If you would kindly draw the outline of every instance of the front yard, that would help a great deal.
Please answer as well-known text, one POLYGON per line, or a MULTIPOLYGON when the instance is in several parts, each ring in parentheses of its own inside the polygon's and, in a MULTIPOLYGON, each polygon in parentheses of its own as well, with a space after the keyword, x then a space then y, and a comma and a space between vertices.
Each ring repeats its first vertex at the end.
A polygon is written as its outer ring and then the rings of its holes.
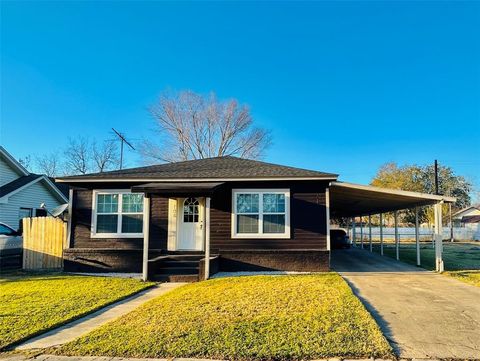
POLYGON ((86 314, 139 291, 152 285, 137 280, 102 277, 76 276, 57 274, 31 275, 17 274, 9 276, 3 276, 0 280, 0 350, 10 345, 86 314))
POLYGON ((151 301, 132 312, 54 351, 58 354, 69 355, 96 355, 130 357, 193 357, 246 360, 261 359, 269 360, 304 359, 339 356, 348 357, 385 357, 393 355, 390 347, 376 323, 340 276, 331 273, 315 275, 235 277, 211 280, 184 286, 151 301))

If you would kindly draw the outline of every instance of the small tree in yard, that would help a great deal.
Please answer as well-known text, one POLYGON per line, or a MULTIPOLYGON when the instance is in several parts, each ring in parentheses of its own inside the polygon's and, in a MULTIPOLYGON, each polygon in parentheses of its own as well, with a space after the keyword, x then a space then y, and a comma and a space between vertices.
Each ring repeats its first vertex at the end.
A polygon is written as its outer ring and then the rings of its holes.
POLYGON ((190 91, 184 91, 174 94, 163 94, 157 103, 149 109, 155 121, 155 130, 159 137, 161 144, 146 140, 141 147, 141 151, 146 159, 168 162, 230 155, 253 159, 261 157, 271 142, 270 134, 267 130, 254 126, 252 117, 247 106, 239 104, 237 100, 219 101, 214 94, 203 96, 190 91))

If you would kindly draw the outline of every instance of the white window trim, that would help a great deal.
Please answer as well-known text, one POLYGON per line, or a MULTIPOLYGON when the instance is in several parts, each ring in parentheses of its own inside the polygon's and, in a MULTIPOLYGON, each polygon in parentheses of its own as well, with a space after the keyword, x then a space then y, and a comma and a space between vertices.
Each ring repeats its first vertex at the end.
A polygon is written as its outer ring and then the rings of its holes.
MULTIPOLYGON (((91 238, 101 239, 104 238, 143 238, 145 229, 143 228, 141 233, 123 233, 119 232, 113 233, 96 233, 97 219, 97 195, 102 194, 132 194, 132 192, 128 190, 122 189, 118 190, 112 189, 98 189, 92 191, 92 209, 91 232, 91 238)), ((144 227, 146 216, 147 218, 145 203, 145 198, 144 196, 143 207, 143 220, 142 225, 144 227)), ((119 214, 117 228, 117 230, 121 229, 122 219, 122 213, 115 213, 119 214)), ((123 197, 119 197, 118 208, 120 210, 122 206, 123 197)))
POLYGON ((290 189, 277 189, 232 189, 232 194, 231 227, 231 239, 287 239, 291 238, 290 227, 290 189), (259 201, 259 233, 237 233, 237 213, 236 195, 237 193, 260 194, 259 201), (263 233, 263 200, 262 195, 263 193, 278 194, 285 194, 285 233, 263 233))

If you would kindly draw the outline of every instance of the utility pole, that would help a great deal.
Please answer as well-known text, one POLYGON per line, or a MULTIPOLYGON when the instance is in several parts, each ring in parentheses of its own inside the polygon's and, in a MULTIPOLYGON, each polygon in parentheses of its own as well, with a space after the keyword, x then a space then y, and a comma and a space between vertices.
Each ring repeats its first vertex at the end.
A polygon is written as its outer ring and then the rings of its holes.
POLYGON ((435 182, 435 194, 438 195, 439 195, 439 190, 438 173, 438 163, 436 159, 435 158, 434 164, 435 182))
POLYGON ((124 135, 120 133, 116 130, 113 127, 112 129, 119 138, 121 143, 121 147, 120 162, 120 167, 119 169, 121 170, 123 166, 123 155, 124 143, 126 143, 132 150, 136 150, 135 149, 125 138, 124 135))

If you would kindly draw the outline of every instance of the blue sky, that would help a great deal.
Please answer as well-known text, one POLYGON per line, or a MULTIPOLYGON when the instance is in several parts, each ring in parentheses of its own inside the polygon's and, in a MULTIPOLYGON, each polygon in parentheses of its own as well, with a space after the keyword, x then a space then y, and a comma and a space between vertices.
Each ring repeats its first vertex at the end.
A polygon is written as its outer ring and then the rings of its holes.
MULTIPOLYGON (((273 130, 274 143, 266 157, 267 161, 339 173, 343 180, 368 183, 380 165, 390 161, 425 164, 437 159, 480 185, 480 2, 346 2, 264 3, 73 2, 1 2, 1 143, 17 157, 47 153, 63 147, 69 137, 84 136, 102 139, 111 138, 111 126, 120 130, 133 140, 150 136, 153 125, 147 109, 165 89, 189 89, 203 93, 214 91, 221 98, 233 97, 249 105, 257 124, 273 130)), ((131 167, 139 162, 136 153, 129 153, 127 160, 131 167)))

